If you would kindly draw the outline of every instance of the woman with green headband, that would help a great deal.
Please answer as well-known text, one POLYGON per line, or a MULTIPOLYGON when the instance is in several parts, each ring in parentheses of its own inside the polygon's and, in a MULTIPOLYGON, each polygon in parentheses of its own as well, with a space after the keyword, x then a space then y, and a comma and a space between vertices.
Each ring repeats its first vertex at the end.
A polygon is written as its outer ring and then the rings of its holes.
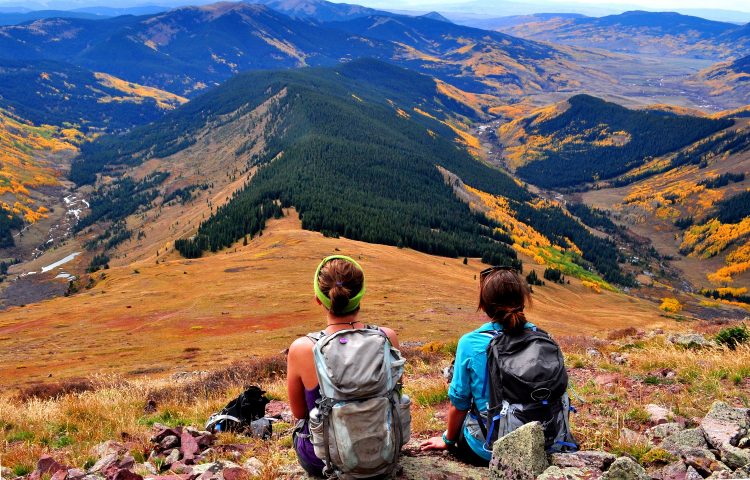
MULTIPOLYGON (((325 309, 326 326, 324 331, 328 336, 342 330, 367 328, 359 317, 361 300, 365 292, 365 278, 361 266, 351 258, 343 256, 333 256, 324 259, 318 267, 314 279, 315 301, 325 309)), ((315 342, 308 335, 295 340, 289 348, 288 358, 287 383, 289 401, 292 412, 296 418, 302 420, 294 435, 294 448, 301 466, 312 476, 323 476, 324 462, 316 456, 311 442, 308 422, 310 412, 316 407, 316 403, 321 397, 313 353, 315 342)), ((398 348, 397 334, 391 329, 381 327, 393 346, 398 348)))

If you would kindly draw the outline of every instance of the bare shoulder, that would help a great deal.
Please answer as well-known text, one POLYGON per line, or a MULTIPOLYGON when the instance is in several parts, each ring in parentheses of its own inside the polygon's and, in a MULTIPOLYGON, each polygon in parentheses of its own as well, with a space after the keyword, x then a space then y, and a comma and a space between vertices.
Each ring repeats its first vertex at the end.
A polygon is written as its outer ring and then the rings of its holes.
POLYGON ((398 338, 397 334, 393 329, 386 327, 380 327, 381 330, 386 334, 390 341, 393 345, 394 346, 398 348, 399 346, 398 338))
POLYGON ((291 344, 289 348, 289 356, 294 357, 307 354, 313 350, 314 344, 309 337, 300 337, 291 344))

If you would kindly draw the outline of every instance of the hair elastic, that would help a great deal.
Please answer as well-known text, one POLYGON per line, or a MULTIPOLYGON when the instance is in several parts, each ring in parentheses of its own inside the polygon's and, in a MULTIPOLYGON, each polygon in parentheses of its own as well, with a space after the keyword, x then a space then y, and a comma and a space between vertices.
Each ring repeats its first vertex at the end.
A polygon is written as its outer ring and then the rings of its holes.
MULTIPOLYGON (((356 266, 359 270, 363 272, 363 281, 361 289, 356 296, 352 297, 345 308, 341 311, 335 313, 342 314, 351 313, 359 307, 365 292, 365 283, 364 272, 361 266, 353 259, 347 256, 339 255, 335 255, 324 258, 317 268, 314 277, 313 285, 316 296, 325 307, 330 310, 332 306, 332 302, 330 298, 321 291, 319 284, 319 276, 322 269, 328 262, 338 259, 346 261, 356 266)), ((339 281, 337 285, 341 286, 339 281)))

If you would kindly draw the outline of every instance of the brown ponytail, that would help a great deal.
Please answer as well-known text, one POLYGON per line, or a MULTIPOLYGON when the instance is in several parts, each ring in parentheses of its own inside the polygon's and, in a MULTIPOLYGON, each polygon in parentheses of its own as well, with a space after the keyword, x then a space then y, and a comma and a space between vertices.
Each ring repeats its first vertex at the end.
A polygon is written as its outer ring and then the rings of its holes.
POLYGON ((527 283, 524 278, 513 270, 495 270, 481 280, 480 285, 480 296, 478 309, 484 311, 494 322, 500 324, 506 332, 518 332, 522 330, 527 322, 524 311, 525 307, 531 305, 531 294, 527 283))
POLYGON ((318 282, 321 292, 331 300, 331 307, 330 311, 335 315, 344 315, 343 312, 349 304, 350 299, 354 297, 361 291, 364 281, 364 274, 357 266, 350 262, 340 259, 335 259, 325 264, 320 271, 318 278, 318 282))

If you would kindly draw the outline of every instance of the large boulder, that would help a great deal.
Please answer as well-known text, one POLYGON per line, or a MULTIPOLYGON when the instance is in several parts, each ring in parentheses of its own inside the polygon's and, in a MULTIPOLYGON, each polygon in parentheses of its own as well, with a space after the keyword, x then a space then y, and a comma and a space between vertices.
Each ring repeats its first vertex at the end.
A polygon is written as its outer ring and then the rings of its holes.
POLYGON ((701 422, 700 427, 703 430, 705 437, 713 448, 719 449, 725 444, 736 446, 741 438, 748 433, 748 428, 750 425, 750 410, 743 408, 734 408, 723 402, 718 401, 713 403, 711 409, 701 422))
POLYGON ((750 465, 750 450, 742 449, 733 446, 729 444, 725 444, 720 447, 721 460, 730 468, 734 470, 750 465))
POLYGON ((646 472, 644 468, 629 457, 619 457, 601 477, 602 480, 650 480, 651 478, 646 472))
POLYGON ((648 440, 655 443, 661 443, 666 438, 676 434, 683 430, 682 426, 678 423, 673 422, 667 423, 659 424, 646 430, 645 435, 648 440))
POLYGON ((496 441, 493 447, 492 459, 490 463, 490 478, 500 480, 532 480, 543 473, 549 467, 544 447, 544 432, 539 422, 530 422, 496 441))

